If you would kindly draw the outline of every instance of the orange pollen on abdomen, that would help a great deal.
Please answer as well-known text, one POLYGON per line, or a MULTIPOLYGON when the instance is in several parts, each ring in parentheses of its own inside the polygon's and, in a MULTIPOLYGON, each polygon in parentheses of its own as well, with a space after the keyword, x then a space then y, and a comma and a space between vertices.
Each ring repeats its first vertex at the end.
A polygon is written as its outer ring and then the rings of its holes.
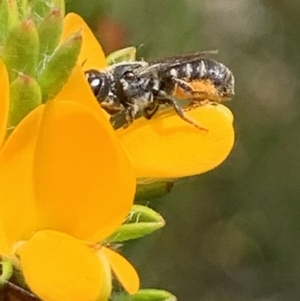
POLYGON ((192 100, 196 99, 203 100, 207 99, 211 101, 218 101, 220 100, 220 96, 218 91, 214 84, 209 80, 196 80, 194 81, 186 82, 186 84, 190 87, 193 92, 187 91, 177 85, 175 87, 173 94, 176 98, 188 100, 188 99, 192 100))

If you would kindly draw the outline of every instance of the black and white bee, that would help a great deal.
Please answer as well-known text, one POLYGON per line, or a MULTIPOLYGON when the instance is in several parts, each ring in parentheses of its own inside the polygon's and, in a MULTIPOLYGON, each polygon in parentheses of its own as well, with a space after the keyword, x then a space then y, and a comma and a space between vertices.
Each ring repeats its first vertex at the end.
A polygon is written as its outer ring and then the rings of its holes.
POLYGON ((112 115, 120 113, 125 114, 125 122, 124 127, 126 127, 134 121, 138 114, 142 113, 148 120, 156 113, 160 106, 172 106, 179 117, 194 126, 202 130, 206 130, 203 127, 187 117, 185 111, 179 103, 182 99, 187 100, 189 104, 187 109, 202 105, 208 102, 221 102, 225 100, 230 100, 234 95, 235 82, 232 72, 223 64, 214 60, 204 57, 207 52, 201 52, 175 57, 167 58, 159 61, 150 63, 143 61, 125 62, 114 64, 103 70, 89 70, 85 72, 88 81, 94 94, 99 102, 102 108, 112 115))

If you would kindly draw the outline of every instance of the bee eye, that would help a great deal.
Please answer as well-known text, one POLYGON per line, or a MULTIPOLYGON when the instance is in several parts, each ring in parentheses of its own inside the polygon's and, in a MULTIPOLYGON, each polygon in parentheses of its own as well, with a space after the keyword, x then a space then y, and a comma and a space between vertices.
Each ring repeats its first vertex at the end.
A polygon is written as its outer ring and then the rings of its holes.
POLYGON ((88 82, 93 92, 96 97, 99 96, 101 90, 104 83, 103 79, 102 79, 99 77, 90 77, 89 79, 88 77, 88 82))
POLYGON ((135 78, 135 74, 131 71, 127 71, 123 74, 123 78, 127 80, 131 80, 135 78))
POLYGON ((96 70, 90 70, 85 73, 86 78, 92 90, 94 95, 96 96, 98 100, 103 99, 108 95, 108 88, 109 90, 108 80, 105 74, 100 72, 96 70))
POLYGON ((102 82, 102 80, 99 72, 98 72, 89 71, 85 73, 86 78, 88 82, 92 89, 94 89, 100 86, 101 86, 102 82))
POLYGON ((100 78, 93 78, 93 79, 89 81, 89 83, 91 87, 93 90, 99 87, 101 87, 102 83, 102 79, 100 78))

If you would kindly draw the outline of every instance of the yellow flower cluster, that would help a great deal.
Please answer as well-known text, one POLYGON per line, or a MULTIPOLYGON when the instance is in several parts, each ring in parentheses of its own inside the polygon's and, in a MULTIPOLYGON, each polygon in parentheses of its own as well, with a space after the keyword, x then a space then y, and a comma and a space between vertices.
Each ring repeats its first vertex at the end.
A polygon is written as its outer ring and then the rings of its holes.
POLYGON ((1 62, 0 67, 1 90, 0 97, 0 253, 3 258, 12 259, 17 267, 21 270, 27 284, 36 295, 45 301, 82 301, 107 300, 111 292, 111 270, 128 293, 133 294, 139 289, 139 279, 137 273, 128 261, 119 254, 99 243, 115 231, 122 223, 128 214, 133 203, 137 178, 173 178, 203 173, 219 165, 228 155, 233 145, 234 137, 231 112, 223 106, 203 106, 190 112, 191 116, 209 129, 209 133, 203 133, 184 122, 172 112, 159 115, 150 121, 139 119, 127 129, 113 130, 106 115, 101 109, 94 97, 82 71, 83 62, 85 69, 94 68, 103 69, 106 65, 105 56, 100 46, 83 20, 75 14, 70 14, 65 17, 63 31, 61 38, 62 43, 71 33, 80 32, 83 40, 82 47, 77 64, 68 81, 56 97, 31 111, 17 126, 6 140, 6 134, 9 111, 9 81, 5 64, 1 62))

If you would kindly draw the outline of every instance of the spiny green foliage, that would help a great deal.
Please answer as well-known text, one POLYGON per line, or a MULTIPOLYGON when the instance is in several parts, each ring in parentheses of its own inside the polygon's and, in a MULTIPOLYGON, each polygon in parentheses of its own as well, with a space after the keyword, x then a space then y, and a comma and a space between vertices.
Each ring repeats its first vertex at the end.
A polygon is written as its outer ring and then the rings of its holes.
POLYGON ((80 32, 73 34, 64 41, 60 41, 63 25, 64 10, 65 4, 63 0, 49 0, 45 1, 35 0, 5 0, 0 2, 0 21, 1 25, 0 32, 0 57, 4 62, 7 68, 9 76, 11 96, 10 99, 10 127, 14 127, 31 111, 43 102, 53 99, 59 92, 68 79, 76 63, 81 47, 82 41, 80 32))

